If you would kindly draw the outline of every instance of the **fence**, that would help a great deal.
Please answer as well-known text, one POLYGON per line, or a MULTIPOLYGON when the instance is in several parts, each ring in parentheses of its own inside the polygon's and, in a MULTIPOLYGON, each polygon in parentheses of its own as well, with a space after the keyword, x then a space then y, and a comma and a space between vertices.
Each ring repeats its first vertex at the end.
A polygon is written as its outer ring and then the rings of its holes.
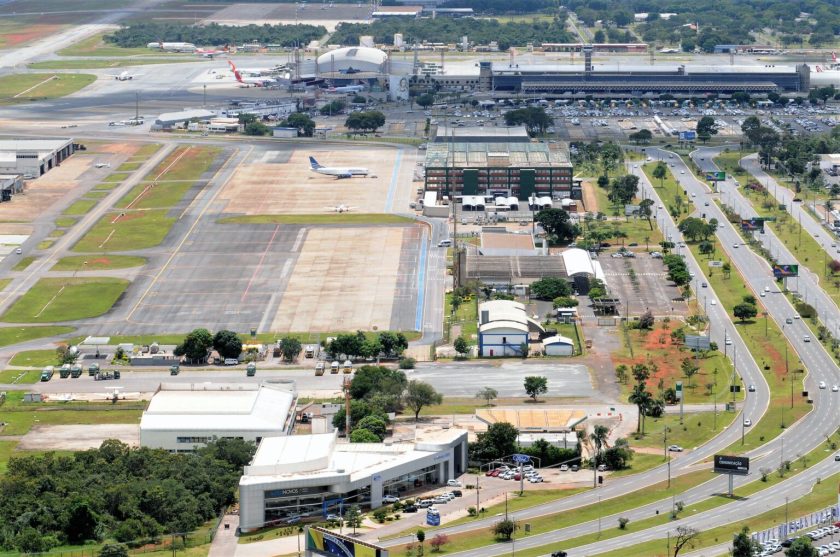
POLYGON ((789 537, 795 536, 801 530, 809 529, 827 525, 832 523, 837 520, 840 515, 840 505, 833 505, 820 510, 760 532, 755 532, 751 534, 751 538, 761 543, 763 543, 771 539, 783 540, 789 537))

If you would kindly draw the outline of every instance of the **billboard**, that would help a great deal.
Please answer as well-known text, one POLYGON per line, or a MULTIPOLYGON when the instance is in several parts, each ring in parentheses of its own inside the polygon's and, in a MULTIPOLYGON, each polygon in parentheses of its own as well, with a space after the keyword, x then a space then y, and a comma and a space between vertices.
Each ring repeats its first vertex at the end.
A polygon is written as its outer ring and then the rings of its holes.
POLYGON ((388 551, 384 548, 347 536, 334 533, 318 527, 306 527, 306 556, 313 555, 331 557, 388 557, 388 551))
POLYGON ((692 349, 699 350, 710 350, 710 337, 707 335, 685 335, 685 346, 692 349))
POLYGON ((440 513, 428 513, 427 511, 426 518, 426 524, 429 526, 440 526, 440 513))
POLYGON ((719 473, 737 475, 748 475, 749 471, 749 457, 737 456, 714 455, 714 472, 719 473))
POLYGON ((694 141, 696 138, 696 131, 690 130, 692 131, 683 131, 679 132, 679 140, 682 141, 694 141))
POLYGON ((775 264, 773 267, 773 272, 774 276, 777 280, 790 277, 798 277, 798 264, 783 265, 779 264, 775 264))
POLYGON ((754 217, 747 219, 741 219, 741 227, 743 231, 748 232, 758 231, 762 233, 764 232, 764 226, 765 218, 754 217))
POLYGON ((712 172, 706 174, 706 181, 725 181, 726 177, 725 172, 712 172))

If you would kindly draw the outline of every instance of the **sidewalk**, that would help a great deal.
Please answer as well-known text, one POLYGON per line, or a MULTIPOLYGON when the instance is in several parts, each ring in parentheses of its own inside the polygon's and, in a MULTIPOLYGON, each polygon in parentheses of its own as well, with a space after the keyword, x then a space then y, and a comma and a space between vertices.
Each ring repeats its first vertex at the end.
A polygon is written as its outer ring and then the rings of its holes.
POLYGON ((226 514, 222 519, 212 542, 208 557, 231 557, 236 553, 238 540, 236 534, 239 524, 239 515, 226 514))

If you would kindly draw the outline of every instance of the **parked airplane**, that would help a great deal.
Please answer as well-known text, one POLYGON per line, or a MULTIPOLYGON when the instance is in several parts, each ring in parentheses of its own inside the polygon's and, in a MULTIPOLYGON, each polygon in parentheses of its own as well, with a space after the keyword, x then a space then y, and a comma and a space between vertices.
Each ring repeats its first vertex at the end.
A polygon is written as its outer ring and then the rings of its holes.
POLYGON ((268 77, 243 77, 232 61, 228 62, 237 81, 244 86, 249 87, 249 86, 264 87, 277 84, 279 80, 268 77))
POLYGON ((97 168, 109 168, 111 167, 110 163, 96 163, 95 166, 97 168))
POLYGON ((364 91, 364 85, 350 85, 348 86, 333 87, 328 89, 328 92, 335 93, 356 93, 364 91))
POLYGON ((193 54, 203 57, 212 59, 216 56, 223 56, 228 54, 229 50, 227 46, 223 49, 204 49, 200 48, 195 50, 193 54))
POLYGON ((143 75, 144 74, 131 74, 127 71, 124 71, 119 74, 108 74, 108 77, 112 77, 117 80, 122 81, 131 80, 136 77, 143 75))
POLYGON ((324 208, 327 210, 333 212, 341 213, 353 211, 358 208, 342 204, 340 204, 336 206, 328 206, 324 208))
POLYGON ((321 165, 311 156, 309 158, 311 166, 311 170, 317 173, 334 176, 338 179, 344 179, 351 178, 356 175, 366 176, 371 172, 366 168, 349 168, 325 167, 321 165))
POLYGON ((171 42, 155 41, 147 44, 147 48, 157 49, 168 52, 193 52, 197 49, 194 44, 185 42, 171 42))

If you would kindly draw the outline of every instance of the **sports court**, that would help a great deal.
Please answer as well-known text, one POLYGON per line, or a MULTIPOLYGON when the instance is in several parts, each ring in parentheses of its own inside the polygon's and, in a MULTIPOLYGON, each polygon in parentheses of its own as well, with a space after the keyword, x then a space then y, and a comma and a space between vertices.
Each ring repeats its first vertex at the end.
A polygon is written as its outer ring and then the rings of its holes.
POLYGON ((320 227, 308 231, 272 325, 271 331, 332 331, 341 330, 414 329, 417 306, 417 260, 419 256, 421 228, 415 225, 399 226, 320 227))
POLYGON ((285 214, 319 214, 329 212, 333 206, 344 205, 354 207, 354 211, 362 213, 384 213, 394 207, 399 208, 407 207, 410 194, 405 184, 410 184, 415 157, 412 149, 400 150, 373 145, 369 148, 340 149, 328 151, 298 150, 292 151, 266 151, 254 153, 252 160, 237 169, 219 196, 219 200, 227 202, 223 212, 244 215, 285 214), (310 154, 324 167, 362 167, 371 170, 369 175, 343 179, 312 172, 309 160, 310 154))

